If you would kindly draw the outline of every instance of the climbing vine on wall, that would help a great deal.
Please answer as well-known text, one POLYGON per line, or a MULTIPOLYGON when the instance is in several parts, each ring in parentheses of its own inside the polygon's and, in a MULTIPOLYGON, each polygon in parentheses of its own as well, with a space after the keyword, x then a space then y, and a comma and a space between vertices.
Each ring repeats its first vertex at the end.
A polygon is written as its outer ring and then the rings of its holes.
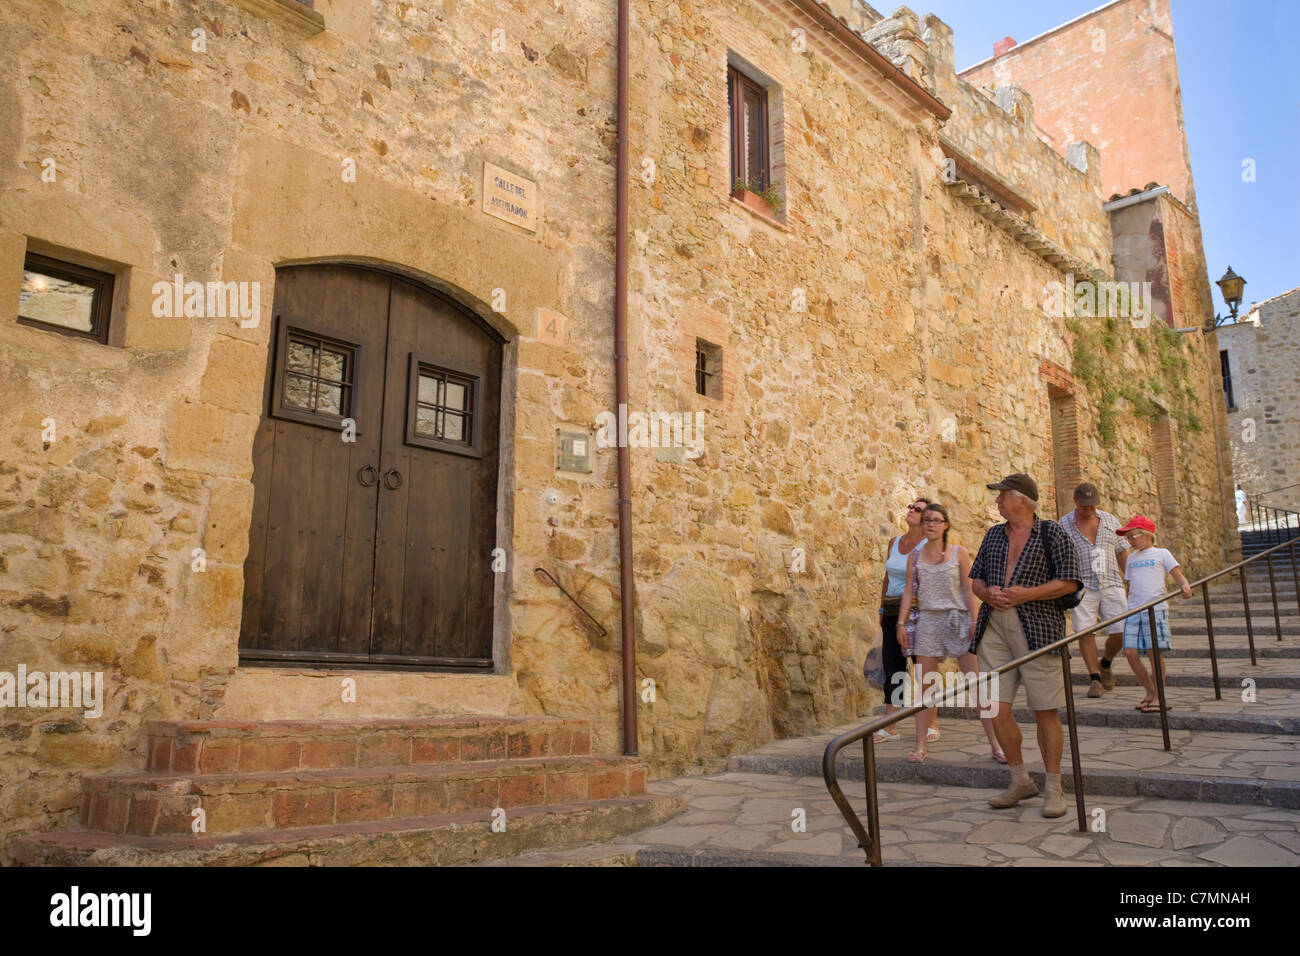
POLYGON ((1180 333, 1167 328, 1134 328, 1126 319, 1107 318, 1100 321, 1093 319, 1071 319, 1066 321, 1067 328, 1074 334, 1073 357, 1073 376, 1088 387, 1096 412, 1095 428, 1103 447, 1113 447, 1117 437, 1118 401, 1127 402, 1133 416, 1150 421, 1157 417, 1161 406, 1166 407, 1181 429, 1193 432, 1203 431, 1204 426, 1195 410, 1198 401, 1195 388, 1189 382, 1194 368, 1192 360, 1193 348, 1180 333), (1126 371, 1120 360, 1130 342, 1139 356, 1149 356, 1154 343, 1158 370, 1139 378, 1126 371))

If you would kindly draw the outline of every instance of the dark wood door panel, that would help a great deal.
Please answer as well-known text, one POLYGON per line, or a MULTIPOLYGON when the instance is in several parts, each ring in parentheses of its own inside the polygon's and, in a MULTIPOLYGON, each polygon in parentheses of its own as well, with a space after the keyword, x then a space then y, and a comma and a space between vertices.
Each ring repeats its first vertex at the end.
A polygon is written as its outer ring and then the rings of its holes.
POLYGON ((356 477, 363 467, 377 465, 381 438, 382 392, 387 325, 388 276, 339 266, 282 270, 278 275, 274 312, 277 338, 282 327, 326 333, 356 344, 353 394, 347 417, 356 417, 356 442, 345 442, 340 429, 276 417, 274 376, 284 374, 284 357, 273 351, 265 395, 268 404, 255 446, 254 469, 255 499, 250 554, 245 573, 246 582, 258 581, 255 595, 246 600, 242 646, 249 649, 367 654, 373 558, 374 487, 364 487, 356 477))
POLYGON ((373 654, 399 653, 412 656, 491 660, 492 548, 495 520, 501 343, 454 305, 414 285, 395 280, 391 298, 383 448, 384 474, 401 473, 401 488, 381 494, 378 513, 373 654), (419 393, 411 356, 473 380, 475 414, 471 423, 477 456, 413 445, 409 442, 410 404, 419 393), (490 511, 483 510, 482 502, 491 501, 490 511))
POLYGON ((396 277, 344 265, 285 268, 277 273, 274 342, 265 387, 266 408, 254 444, 254 512, 246 567, 241 659, 386 666, 490 666, 497 475, 501 338, 447 299, 396 277), (343 442, 338 427, 349 386, 357 442, 343 442), (416 423, 427 429, 430 416, 439 417, 437 440, 412 434, 416 423), (432 398, 416 402, 421 374, 432 398))

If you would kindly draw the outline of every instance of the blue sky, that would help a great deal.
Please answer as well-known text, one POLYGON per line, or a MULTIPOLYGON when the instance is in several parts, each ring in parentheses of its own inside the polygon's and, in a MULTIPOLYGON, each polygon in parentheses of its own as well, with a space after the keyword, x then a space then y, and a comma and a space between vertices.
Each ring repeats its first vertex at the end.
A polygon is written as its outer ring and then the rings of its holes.
MULTIPOLYGON (((1300 5, 1293 0, 1243 0, 1237 3, 1208 0, 1170 0, 1186 127, 1210 281, 1218 280, 1229 265, 1248 280, 1241 315, 1248 305, 1300 286, 1300 59, 1291 45, 1300 37, 1300 5), (1256 182, 1242 182, 1242 162, 1254 158, 1256 182)), ((954 29, 956 68, 964 69, 991 56, 994 42, 1008 35, 1022 42, 1100 6, 1101 0, 922 0, 908 5, 922 16, 933 11, 954 29)), ((1215 309, 1228 313, 1215 286, 1215 309)), ((896 6, 873 4, 885 15, 896 6)))

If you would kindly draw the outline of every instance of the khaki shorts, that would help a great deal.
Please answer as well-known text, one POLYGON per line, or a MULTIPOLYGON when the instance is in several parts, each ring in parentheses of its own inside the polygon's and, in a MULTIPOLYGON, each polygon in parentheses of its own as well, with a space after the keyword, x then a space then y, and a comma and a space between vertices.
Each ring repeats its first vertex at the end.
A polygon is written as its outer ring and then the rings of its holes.
MULTIPOLYGON (((1112 585, 1100 590, 1085 589, 1081 603, 1071 610, 1071 614, 1074 634, 1083 631, 1102 621, 1124 614, 1127 610, 1127 599, 1124 588, 1112 585)), ((1125 625, 1121 620, 1111 625, 1108 634, 1119 634, 1123 632, 1125 625)))
MULTIPOLYGON (((1061 664, 1058 654, 1052 652, 1011 671, 1001 674, 996 687, 996 697, 999 702, 1013 703, 1020 684, 1024 683, 1028 705, 1034 711, 1055 710, 1065 705, 1065 690, 1061 664)), ((991 610, 978 651, 979 668, 981 672, 993 670, 1030 652, 1017 616, 1016 609, 991 610)))

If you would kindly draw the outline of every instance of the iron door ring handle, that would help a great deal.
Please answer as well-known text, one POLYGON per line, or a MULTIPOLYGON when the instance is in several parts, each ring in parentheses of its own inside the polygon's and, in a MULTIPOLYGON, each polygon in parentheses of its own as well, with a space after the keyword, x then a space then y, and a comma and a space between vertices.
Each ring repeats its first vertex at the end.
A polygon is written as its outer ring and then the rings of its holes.
POLYGON ((372 465, 369 464, 359 469, 357 475, 357 479, 361 485, 367 487, 375 485, 379 477, 377 469, 372 465), (366 480, 365 475, 368 471, 370 474, 370 479, 366 480))
POLYGON ((393 468, 384 473, 384 486, 390 490, 396 490, 402 485, 403 479, 401 474, 397 469, 393 468))

